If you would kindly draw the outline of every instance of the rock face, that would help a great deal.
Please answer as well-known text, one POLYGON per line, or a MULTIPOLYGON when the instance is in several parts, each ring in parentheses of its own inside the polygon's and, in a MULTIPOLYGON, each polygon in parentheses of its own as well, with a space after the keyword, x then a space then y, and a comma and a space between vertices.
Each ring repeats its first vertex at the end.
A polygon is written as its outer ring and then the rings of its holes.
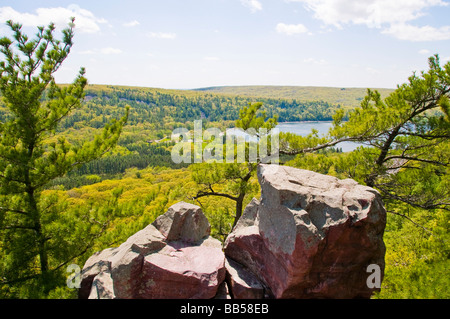
POLYGON ((258 178, 261 185, 261 201, 254 199, 246 208, 241 218, 225 242, 225 253, 227 257, 238 263, 256 276, 271 292, 275 298, 369 298, 373 292, 366 283, 368 276, 367 267, 371 264, 377 264, 384 271, 385 246, 382 238, 386 221, 386 213, 379 195, 374 189, 360 185, 352 180, 342 180, 308 171, 278 165, 260 165, 258 169, 258 178))
POLYGON ((173 299, 178 298, 197 298, 201 299, 212 298, 216 295, 219 285, 225 280, 225 258, 220 241, 210 237, 210 224, 199 207, 191 204, 181 202, 170 207, 167 212, 156 219, 154 223, 149 225, 129 238, 125 243, 116 248, 106 249, 90 257, 84 266, 81 277, 81 286, 79 290, 79 298, 104 299, 118 298, 122 299, 153 298, 173 299))
POLYGON ((183 202, 180 202, 170 207, 166 213, 158 217, 153 224, 163 235, 167 241, 174 241, 181 240, 187 243, 195 243, 210 235, 210 227, 209 222, 199 207, 194 205, 183 202))
POLYGON ((167 299, 180 298, 225 298, 248 299, 275 298, 369 298, 375 289, 368 288, 368 266, 372 264, 378 265, 383 279, 385 247, 382 239, 386 221, 386 213, 379 195, 374 189, 360 185, 352 180, 342 180, 308 171, 275 165, 259 165, 258 176, 261 187, 261 200, 253 199, 246 208, 241 218, 225 242, 224 250, 220 241, 210 237, 210 225, 200 207, 182 202, 175 204, 148 226, 135 234, 117 248, 109 248, 95 254, 88 259, 82 271, 79 298, 118 298, 122 299, 139 298, 167 299))
POLYGON ((228 285, 230 286, 230 290, 234 299, 263 299, 267 297, 265 288, 259 279, 252 273, 243 266, 229 258, 228 257, 226 261, 227 279, 228 285))

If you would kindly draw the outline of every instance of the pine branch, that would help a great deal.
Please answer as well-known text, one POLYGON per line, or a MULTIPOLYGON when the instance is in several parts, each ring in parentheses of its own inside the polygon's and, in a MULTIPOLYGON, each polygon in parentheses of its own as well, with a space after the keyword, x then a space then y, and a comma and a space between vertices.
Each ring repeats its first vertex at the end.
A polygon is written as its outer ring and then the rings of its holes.
POLYGON ((441 162, 433 160, 423 159, 423 158, 407 156, 403 155, 393 155, 385 158, 384 162, 394 159, 403 159, 407 161, 416 161, 431 164, 443 166, 449 166, 450 164, 449 162, 441 162))
POLYGON ((445 243, 445 241, 440 238, 429 229, 419 224, 413 220, 409 217, 403 214, 388 210, 386 212, 391 214, 399 216, 406 219, 412 223, 416 226, 423 229, 425 231, 431 235, 437 238, 442 242, 445 243))
POLYGON ((6 212, 10 212, 19 214, 27 216, 30 214, 28 213, 20 210, 14 209, 12 209, 4 207, 0 207, 0 211, 6 212))
POLYGON ((195 196, 191 199, 196 200, 203 197, 209 196, 213 196, 222 197, 230 199, 234 201, 237 201, 238 199, 239 198, 225 193, 216 192, 210 188, 211 191, 207 192, 208 191, 199 191, 196 196, 195 196))
POLYGON ((441 201, 437 201, 430 199, 425 202, 426 203, 421 204, 418 200, 414 200, 413 198, 404 197, 399 195, 394 194, 390 191, 384 188, 379 184, 376 184, 375 187, 382 192, 382 196, 391 199, 397 200, 417 208, 425 209, 426 210, 437 209, 441 209, 450 211, 450 202, 441 201))

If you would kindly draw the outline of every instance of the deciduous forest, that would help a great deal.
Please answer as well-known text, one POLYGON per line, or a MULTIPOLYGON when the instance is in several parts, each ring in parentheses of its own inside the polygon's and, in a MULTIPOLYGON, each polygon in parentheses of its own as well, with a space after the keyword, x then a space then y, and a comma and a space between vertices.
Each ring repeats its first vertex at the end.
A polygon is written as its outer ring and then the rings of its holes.
POLYGON ((0 73, 0 298, 76 298, 77 291, 66 286, 67 266, 71 264, 83 265, 94 252, 119 244, 151 222, 179 200, 200 205, 211 223, 213 236, 222 241, 231 230, 236 216, 236 201, 224 196, 206 196, 205 185, 215 192, 241 198, 243 207, 260 193, 256 172, 246 164, 174 163, 171 158, 171 151, 176 142, 171 139, 172 130, 180 127, 193 130, 195 120, 202 120, 204 128, 247 127, 242 123, 267 123, 295 121, 334 121, 328 135, 320 136, 315 132, 303 137, 287 133, 280 135, 281 164, 308 169, 342 178, 351 178, 382 193, 388 215, 384 240, 387 246, 385 275, 381 291, 372 298, 450 298, 449 265, 450 188, 449 171, 450 145, 450 62, 442 66, 437 55, 429 58, 429 70, 413 75, 395 90, 369 90, 346 97, 346 89, 340 89, 339 99, 333 99, 335 88, 311 89, 311 97, 304 88, 301 96, 293 95, 292 88, 268 87, 255 89, 251 87, 192 90, 172 90, 104 85, 89 85, 82 69, 72 84, 56 84, 53 75, 70 52, 74 30, 69 26, 63 33, 63 40, 54 39, 54 26, 39 29, 36 40, 23 35, 20 25, 10 22, 14 40, 5 37, 0 40, 1 58, 0 73), (357 141, 362 145, 354 152, 338 153, 329 149, 341 141, 357 141), (256 106, 251 114, 241 111, 256 106))

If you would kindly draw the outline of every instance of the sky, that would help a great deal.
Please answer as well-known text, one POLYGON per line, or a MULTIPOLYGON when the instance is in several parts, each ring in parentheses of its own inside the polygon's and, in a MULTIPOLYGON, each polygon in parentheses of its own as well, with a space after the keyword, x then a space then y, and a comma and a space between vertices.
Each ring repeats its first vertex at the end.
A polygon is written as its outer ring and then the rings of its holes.
POLYGON ((69 56, 55 76, 58 83, 72 82, 81 67, 85 67, 89 83, 177 89, 188 89, 214 86, 257 85, 319 86, 338 87, 393 88, 405 82, 410 75, 427 69, 428 57, 438 53, 442 63, 450 61, 450 1, 446 0, 156 0, 80 0, 0 0, 0 36, 12 36, 5 22, 9 19, 23 24, 23 31, 31 36, 35 34, 38 26, 54 22, 58 31, 66 27, 71 15, 76 18, 74 45, 69 56))

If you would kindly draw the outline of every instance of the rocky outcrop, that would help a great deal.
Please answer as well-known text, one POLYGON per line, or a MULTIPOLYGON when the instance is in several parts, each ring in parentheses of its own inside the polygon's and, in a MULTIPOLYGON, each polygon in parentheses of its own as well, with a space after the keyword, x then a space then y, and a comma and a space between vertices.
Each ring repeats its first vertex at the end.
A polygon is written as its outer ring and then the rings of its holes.
POLYGON ((236 262, 229 258, 226 258, 227 283, 230 287, 232 298, 237 299, 263 299, 271 297, 267 294, 267 289, 258 278, 252 272, 247 269, 242 265, 236 262))
POLYGON ((308 171, 276 165, 259 165, 258 176, 261 187, 261 198, 252 200, 226 241, 223 249, 219 241, 210 237, 210 225, 200 207, 182 202, 174 205, 147 227, 133 235, 119 247, 106 249, 90 257, 83 268, 81 287, 79 291, 79 298, 165 298, 223 298, 250 299, 273 298, 369 298, 374 290, 367 285, 367 266, 377 264, 383 273, 385 248, 382 238, 386 221, 385 210, 379 195, 374 189, 360 185, 352 180, 342 180, 308 171))
POLYGON ((90 257, 83 268, 79 293, 79 298, 88 298, 99 299, 108 298, 133 299, 138 298, 155 299, 196 298, 201 299, 212 298, 216 295, 219 285, 225 280, 225 260, 221 242, 209 236, 210 232, 210 226, 200 207, 182 202, 174 205, 164 214, 158 217, 155 222, 132 236, 124 243, 117 248, 107 249, 90 257))
POLYGON ((366 283, 368 275, 367 268, 370 264, 377 264, 383 271, 385 248, 382 237, 385 225, 385 210, 379 195, 374 189, 360 185, 352 180, 340 180, 336 178, 294 168, 274 165, 260 165, 258 169, 258 178, 261 185, 261 200, 254 199, 246 208, 240 220, 225 242, 225 255, 248 269, 268 287, 275 298, 369 298, 373 292, 366 283))

